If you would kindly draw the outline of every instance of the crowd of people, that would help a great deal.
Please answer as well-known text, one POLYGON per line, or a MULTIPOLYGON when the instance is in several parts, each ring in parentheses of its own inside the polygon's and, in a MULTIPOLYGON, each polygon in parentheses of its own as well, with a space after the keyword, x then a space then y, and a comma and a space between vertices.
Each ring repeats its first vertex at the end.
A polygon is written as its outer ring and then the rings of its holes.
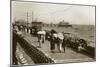
POLYGON ((45 40, 45 39, 49 41, 50 43, 50 48, 51 52, 53 52, 55 48, 55 46, 56 44, 59 51, 60 52, 62 52, 63 48, 62 47, 63 40, 64 38, 63 34, 59 32, 58 34, 55 30, 52 29, 48 34, 46 31, 42 30, 37 32, 38 36, 39 44, 40 48, 43 42, 44 44, 45 40))
MULTIPOLYGON (((35 34, 32 34, 32 35, 36 35, 37 38, 38 38, 38 43, 39 43, 39 46, 38 46, 40 48, 42 47, 43 43, 45 43, 45 40, 48 40, 50 42, 50 50, 51 50, 51 52, 54 52, 55 51, 55 48, 57 46, 57 48, 59 52, 65 52, 66 47, 71 47, 71 44, 73 48, 73 45, 75 45, 75 47, 77 48, 78 51, 80 51, 82 49, 82 45, 84 45, 83 42, 84 41, 85 44, 85 41, 81 39, 81 40, 75 39, 75 40, 68 37, 69 35, 68 36, 64 36, 64 32, 58 32, 56 30, 52 29, 49 32, 48 30, 44 30, 42 28, 39 30, 38 31, 35 31, 35 30, 33 31, 35 34), (74 40, 74 41, 71 41, 71 40, 74 40), (74 42, 75 41, 75 42, 74 42)), ((21 32, 19 30, 22 30, 18 28, 15 28, 16 30, 19 31, 18 34, 21 34, 21 32)), ((30 30, 30 32, 29 32, 31 34, 32 31, 30 30)), ((25 29, 26 30, 26 29, 25 29)), ((25 31, 24 31, 25 32, 25 31)), ((26 31, 27 32, 27 31, 26 31)))
POLYGON ((46 41, 44 40, 48 40, 50 43, 50 48, 51 52, 54 52, 55 50, 56 45, 59 52, 64 52, 64 54, 66 50, 64 49, 69 48, 74 48, 78 51, 82 51, 80 50, 83 49, 87 47, 87 41, 86 40, 71 36, 70 33, 67 33, 67 37, 64 33, 65 32, 57 32, 57 31, 53 29, 49 31, 43 30, 41 30, 37 32, 38 36, 39 44, 41 48, 41 45, 46 41))

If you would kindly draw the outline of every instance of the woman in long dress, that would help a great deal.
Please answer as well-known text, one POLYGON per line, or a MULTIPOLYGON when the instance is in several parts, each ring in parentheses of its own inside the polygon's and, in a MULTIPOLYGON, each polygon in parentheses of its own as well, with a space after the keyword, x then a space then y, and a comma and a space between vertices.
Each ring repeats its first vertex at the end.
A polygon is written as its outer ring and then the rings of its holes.
POLYGON ((46 32, 42 30, 37 32, 38 36, 39 46, 41 49, 41 45, 45 42, 45 36, 46 32))

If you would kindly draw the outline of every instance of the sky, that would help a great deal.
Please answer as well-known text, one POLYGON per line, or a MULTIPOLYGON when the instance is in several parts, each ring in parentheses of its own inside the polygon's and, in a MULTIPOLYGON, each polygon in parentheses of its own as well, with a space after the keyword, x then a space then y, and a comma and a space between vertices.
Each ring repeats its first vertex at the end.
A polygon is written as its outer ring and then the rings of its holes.
POLYGON ((71 24, 81 24, 90 25, 94 25, 95 23, 95 7, 93 6, 83 6, 77 5, 61 4, 57 4, 45 3, 29 2, 13 1, 12 2, 12 7, 11 11, 12 9, 12 15, 11 13, 12 17, 12 22, 14 22, 16 20, 23 20, 27 21, 27 13, 28 15, 28 22, 30 23, 32 22, 32 18, 33 16, 33 21, 38 20, 36 21, 41 21, 45 23, 52 23, 56 24, 63 20, 70 23, 71 24))

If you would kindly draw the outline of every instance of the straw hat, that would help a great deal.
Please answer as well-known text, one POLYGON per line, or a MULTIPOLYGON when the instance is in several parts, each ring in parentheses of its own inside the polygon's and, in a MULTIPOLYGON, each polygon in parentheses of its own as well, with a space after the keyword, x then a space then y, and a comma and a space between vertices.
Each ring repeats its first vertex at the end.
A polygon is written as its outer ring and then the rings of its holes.
POLYGON ((59 39, 63 40, 64 38, 63 33, 58 33, 57 36, 59 39))

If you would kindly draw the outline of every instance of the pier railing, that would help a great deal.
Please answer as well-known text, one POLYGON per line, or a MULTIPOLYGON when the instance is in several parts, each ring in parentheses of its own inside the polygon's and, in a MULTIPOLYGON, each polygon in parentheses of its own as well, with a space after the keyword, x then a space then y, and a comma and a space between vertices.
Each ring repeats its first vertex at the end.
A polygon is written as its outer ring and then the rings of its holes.
POLYGON ((20 45, 24 50, 31 58, 34 62, 34 63, 39 64, 41 64, 48 63, 46 64, 50 63, 48 64, 53 63, 55 62, 50 58, 46 56, 43 52, 39 50, 28 42, 23 38, 25 37, 21 37, 23 36, 16 34, 18 33, 13 33, 13 36, 16 36, 16 40, 17 38, 16 42, 17 40, 16 44, 18 42, 20 45))

